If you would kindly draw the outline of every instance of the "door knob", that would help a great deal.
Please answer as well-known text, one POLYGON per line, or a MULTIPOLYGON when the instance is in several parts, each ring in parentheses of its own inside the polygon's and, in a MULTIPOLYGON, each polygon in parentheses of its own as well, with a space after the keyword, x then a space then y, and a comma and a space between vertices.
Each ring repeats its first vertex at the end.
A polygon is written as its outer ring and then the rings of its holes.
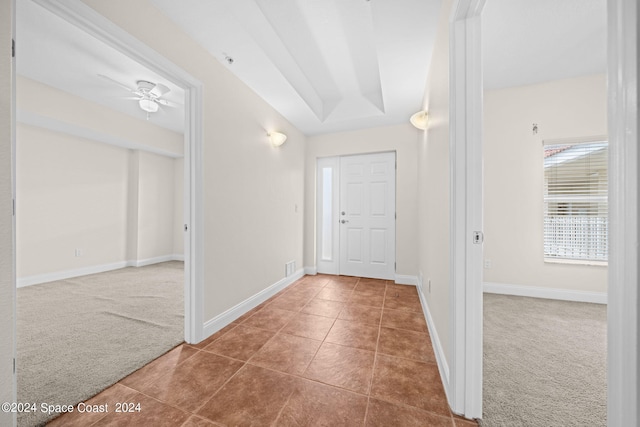
POLYGON ((347 220, 343 220, 345 219, 341 220, 341 222, 342 224, 350 222, 347 220))

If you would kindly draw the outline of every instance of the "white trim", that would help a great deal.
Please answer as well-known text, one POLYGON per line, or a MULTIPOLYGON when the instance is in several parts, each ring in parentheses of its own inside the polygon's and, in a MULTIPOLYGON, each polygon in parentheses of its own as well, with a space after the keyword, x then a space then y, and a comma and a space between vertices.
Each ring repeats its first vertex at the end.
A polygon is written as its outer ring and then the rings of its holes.
POLYGON ((452 411, 468 418, 482 418, 482 270, 482 244, 473 244, 473 231, 482 231, 482 178, 482 100, 481 25, 480 16, 486 0, 455 0, 450 20, 450 67, 449 71, 450 91, 450 199, 450 293, 451 375, 449 401, 452 411))
POLYGON ((552 139, 542 139, 542 146, 550 145, 554 145, 565 144, 569 145, 578 144, 600 142, 608 142, 608 135, 591 135, 593 136, 579 137, 558 138, 552 139))
POLYGON ((608 319, 607 391, 608 395, 607 422, 610 426, 640 426, 640 327, 639 320, 640 302, 639 287, 640 275, 638 263, 640 257, 639 244, 640 236, 639 211, 640 197, 639 180, 640 154, 638 146, 638 89, 638 25, 640 9, 636 0, 608 0, 608 121, 609 143, 609 289, 608 319))
POLYGON ((304 267, 304 275, 316 275, 318 274, 317 269, 318 268, 314 266, 310 266, 308 267, 304 267))
POLYGON ((168 255, 141 260, 134 260, 84 267, 77 269, 61 271, 17 278, 17 286, 18 288, 67 279, 116 270, 128 267, 141 267, 168 261, 184 261, 184 255, 168 255))
POLYGON ((424 296, 422 284, 418 281, 417 287, 420 300, 428 328, 431 341, 440 375, 448 402, 451 402, 451 394, 450 370, 448 365, 446 356, 429 309, 426 297, 424 296))
POLYGON ((401 275, 397 274, 396 273, 394 282, 397 284, 417 286, 418 284, 418 280, 417 276, 407 275, 401 275))
POLYGON ((487 293, 519 296, 548 299, 601 304, 607 304, 607 292, 596 292, 560 289, 521 285, 498 283, 485 282, 483 286, 483 291, 487 293))
POLYGON ((206 339, 238 318, 252 309, 264 302, 295 282, 304 276, 304 269, 299 269, 293 274, 280 280, 247 299, 206 322, 203 329, 204 334, 202 339, 206 339))
POLYGON ((124 261, 119 262, 94 266, 80 268, 78 269, 62 271, 18 278, 17 283, 18 288, 45 283, 93 274, 116 270, 124 268, 128 266, 130 262, 124 261))
POLYGON ((203 84, 191 75, 81 1, 75 0, 32 0, 40 5, 118 51, 162 76, 185 90, 185 153, 185 169, 184 213, 187 230, 185 234, 185 311, 185 341, 189 343, 198 342, 202 339, 203 328, 204 248, 204 219, 202 149, 203 143, 203 84))
POLYGON ((151 258, 141 260, 131 261, 127 261, 127 266, 140 267, 146 266, 159 263, 171 261, 184 261, 184 255, 175 255, 171 254, 173 255, 168 255, 151 258))
MULTIPOLYGON (((16 261, 17 255, 16 244, 17 240, 16 235, 16 214, 14 209, 11 221, 11 245, 12 249, 11 270, 12 301, 11 302, 11 325, 2 325, 3 328, 11 328, 12 339, 10 352, 13 354, 13 362, 17 363, 17 276, 17 265, 16 261)), ((10 124, 11 132, 11 194, 14 204, 17 198, 16 191, 16 126, 15 119, 12 119, 10 124)), ((10 88, 11 104, 10 109, 11 117, 15 117, 16 111, 16 61, 13 57, 11 60, 11 90, 10 88)), ((16 40, 16 0, 11 0, 10 6, 11 20, 11 34, 12 40, 16 40)), ((17 402, 17 375, 16 370, 14 367, 11 382, 11 395, 15 402, 17 402)), ((10 415, 11 422, 11 426, 17 426, 17 412, 10 415)), ((2 356, 3 363, 9 362, 4 357, 5 353, 3 351, 2 356)), ((4 386, 2 388, 2 395, 6 397, 4 386)), ((5 420, 6 416, 1 418, 5 420)), ((6 365, 2 368, 5 369, 6 365)))

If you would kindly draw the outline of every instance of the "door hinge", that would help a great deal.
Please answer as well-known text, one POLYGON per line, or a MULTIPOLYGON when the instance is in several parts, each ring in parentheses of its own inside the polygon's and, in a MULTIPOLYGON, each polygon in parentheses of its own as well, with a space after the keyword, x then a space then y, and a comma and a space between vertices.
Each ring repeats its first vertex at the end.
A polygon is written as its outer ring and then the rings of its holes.
POLYGON ((16 206, 15 199, 12 200, 12 204, 13 216, 17 215, 16 214, 16 206))
POLYGON ((16 374, 16 360, 17 359, 13 358, 13 374, 16 374))
POLYGON ((398 263, 394 262, 394 271, 398 270, 397 269, 397 264, 398 263))
POLYGON ((15 58, 15 41, 16 40, 12 39, 12 44, 11 48, 12 52, 12 58, 15 58))

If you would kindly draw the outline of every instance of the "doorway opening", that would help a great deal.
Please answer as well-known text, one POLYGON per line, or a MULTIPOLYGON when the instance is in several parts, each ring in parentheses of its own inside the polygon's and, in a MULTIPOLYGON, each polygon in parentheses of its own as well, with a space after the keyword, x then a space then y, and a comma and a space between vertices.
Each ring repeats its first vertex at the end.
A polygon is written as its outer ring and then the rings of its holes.
MULTIPOLYGON (((482 183, 482 104, 481 15, 486 0, 458 0, 455 5, 451 20, 451 75, 450 118, 452 157, 452 223, 451 310, 452 374, 450 403, 454 412, 470 418, 481 418, 482 412, 482 248, 471 246, 473 230, 482 230, 482 187, 477 192, 474 183, 482 183)), ((637 358, 638 326, 637 321, 637 262, 628 262, 637 258, 637 220, 638 216, 637 191, 637 104, 627 102, 637 97, 637 4, 624 0, 607 0, 608 65, 607 70, 609 157, 609 236, 607 342, 607 422, 613 425, 636 425, 638 417, 637 405, 630 403, 638 397, 637 358)))
MULTIPOLYGON (((177 331, 175 346, 181 342, 195 343, 202 339, 202 232, 202 215, 201 118, 202 84, 151 49, 144 45, 81 2, 35 1, 26 2, 29 7, 43 7, 53 14, 58 22, 65 22, 88 38, 103 44, 130 62, 134 62, 155 75, 154 82, 165 81, 162 91, 165 96, 168 86, 184 95, 176 102, 184 105, 184 117, 179 124, 184 131, 177 139, 179 150, 153 147, 148 150, 119 135, 109 138, 109 128, 90 132, 79 124, 65 122, 64 118, 49 120, 47 132, 55 132, 54 137, 72 140, 78 149, 63 153, 71 157, 90 146, 94 156, 75 162, 92 173, 116 174, 114 168, 121 172, 117 185, 103 179, 102 186, 117 189, 112 192, 120 204, 114 209, 111 203, 102 209, 113 208, 122 218, 121 230, 137 237, 131 241, 119 239, 116 246, 123 259, 99 265, 118 277, 98 281, 93 299, 114 300, 119 298, 100 294, 113 280, 121 281, 124 276, 133 283, 145 285, 144 274, 155 268, 155 281, 140 295, 122 296, 131 310, 123 312, 112 310, 108 316, 118 323, 132 318, 159 330, 167 322, 177 331), (166 297, 172 304, 170 317, 156 322, 137 317, 135 301, 148 302, 163 286, 176 288, 177 298, 166 297), (178 244, 165 250, 170 254, 155 255, 140 240, 141 235, 155 247, 171 246, 169 239, 178 244), (156 228, 164 228, 167 234, 153 235, 156 228), (132 269, 118 269, 126 266, 141 267, 132 269)), ((157 354, 147 352, 144 342, 153 339, 153 333, 143 333, 127 351, 146 359, 143 365, 172 347, 167 348, 157 354)), ((43 138, 36 122, 42 118, 19 110, 18 119, 27 126, 34 139, 43 138)), ((78 258, 94 255, 86 247, 78 246, 72 253, 78 258)), ((83 300, 72 290, 65 295, 71 298, 70 304, 82 306, 83 300)), ((97 382, 93 386, 93 393, 82 397, 78 401, 86 399, 109 384, 97 382)), ((134 365, 122 364, 123 376, 141 366, 138 362, 134 365)), ((54 390, 54 394, 43 400, 55 403, 63 397, 54 390)), ((28 364, 18 356, 16 363, 20 385, 20 369, 28 364)), ((98 347, 102 338, 99 331, 90 330, 83 335, 95 335, 98 347)), ((123 328, 121 338, 136 338, 132 331, 123 328)), ((88 175, 79 175, 75 179, 82 184, 88 175)), ((34 81, 54 93, 57 89, 34 81)), ((69 278, 84 272, 77 268, 69 278)), ((86 273, 99 273, 93 268, 87 268, 86 273)), ((69 97, 61 87, 58 95, 69 97)), ((93 125, 102 123, 93 115, 93 125)), ((99 176, 91 178, 100 186, 99 176)), ((76 237, 82 238, 82 230, 78 230, 76 237)), ((63 363, 67 362, 63 355, 58 355, 63 363)), ((106 232, 105 243, 112 236, 106 232)), ((69 218, 77 213, 70 209, 69 218)), ((23 168, 18 165, 18 177, 23 168)), ((89 109, 84 116, 92 116, 89 109)), ((102 212, 108 219, 110 212, 102 212)), ((73 288, 78 283, 68 283, 73 288)))

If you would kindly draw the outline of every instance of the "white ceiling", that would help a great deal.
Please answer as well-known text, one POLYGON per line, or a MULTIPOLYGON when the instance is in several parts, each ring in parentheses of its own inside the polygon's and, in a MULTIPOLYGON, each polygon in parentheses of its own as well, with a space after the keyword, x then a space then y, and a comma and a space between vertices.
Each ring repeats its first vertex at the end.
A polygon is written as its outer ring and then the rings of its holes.
POLYGON ((410 115, 420 110, 441 0, 182 0, 150 0, 165 14, 305 134, 316 134, 407 122, 410 115), (224 60, 227 55, 233 58, 233 65, 224 60))
MULTIPOLYGON (((441 0, 181 0, 150 0, 188 34, 303 132, 309 135, 408 122, 409 115, 420 110, 441 0), (226 63, 225 56, 233 57, 233 64, 226 63)), ((606 71, 606 0, 488 0, 482 19, 485 87, 490 89, 527 84, 606 71)), ((91 37, 29 0, 17 1, 17 70, 20 74, 141 119, 147 117, 134 100, 123 99, 131 95, 119 86, 97 77, 102 74, 133 88, 139 79, 162 83, 172 90, 164 98, 183 104, 184 93, 179 87, 91 37)), ((151 115, 151 123, 182 133, 184 109, 163 107, 160 112, 151 115)))
MULTIPOLYGON (((181 88, 75 27, 30 0, 18 0, 17 4, 16 19, 16 69, 19 74, 140 119, 146 119, 146 113, 140 109, 136 100, 124 99, 133 95, 128 91, 98 76, 102 74, 122 83, 131 88, 135 88, 137 80, 145 80, 166 85, 171 91, 162 98, 181 104, 184 104, 184 92, 181 88)), ((176 108, 161 106, 157 113, 150 114, 150 122, 159 126, 182 133, 184 126, 184 107, 176 108)))
POLYGON ((484 76, 485 89, 495 89, 606 72, 607 15, 606 0, 488 0, 482 15, 482 25, 484 76))

